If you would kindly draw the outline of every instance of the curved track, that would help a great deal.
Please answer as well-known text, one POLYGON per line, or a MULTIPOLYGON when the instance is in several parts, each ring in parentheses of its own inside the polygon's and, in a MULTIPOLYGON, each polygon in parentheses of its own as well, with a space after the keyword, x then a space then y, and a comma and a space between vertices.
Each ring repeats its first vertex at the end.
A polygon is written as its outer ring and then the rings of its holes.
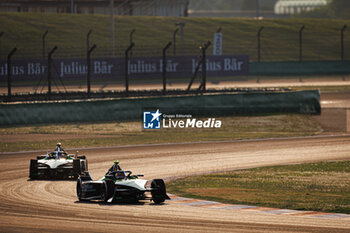
MULTIPOLYGON (((350 232, 350 218, 334 219, 305 217, 301 216, 259 214, 252 211, 240 211, 220 210, 175 204, 172 200, 162 205, 154 205, 149 202, 142 202, 138 204, 103 204, 98 202, 86 203, 78 202, 75 193, 75 181, 28 181, 29 160, 39 153, 16 153, 0 154, 0 162, 1 166, 0 175, 0 232, 41 232, 45 231, 108 232, 117 231, 136 232, 264 232, 350 232)), ((102 149, 87 149, 80 152, 87 155, 89 162, 89 169, 93 178, 100 178, 111 164, 114 159, 120 160, 122 168, 145 174, 146 179, 157 178, 171 178, 180 176, 277 164, 285 164, 324 160, 350 159, 350 136, 338 136, 336 137, 321 137, 272 140, 260 140, 208 143, 178 144, 108 148, 102 149)))

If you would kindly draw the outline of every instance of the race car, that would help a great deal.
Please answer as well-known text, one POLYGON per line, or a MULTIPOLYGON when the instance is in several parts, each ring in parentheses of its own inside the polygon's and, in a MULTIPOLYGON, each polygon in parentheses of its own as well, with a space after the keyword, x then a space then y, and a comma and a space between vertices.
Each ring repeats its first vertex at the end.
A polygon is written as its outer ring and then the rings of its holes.
POLYGON ((78 178, 76 188, 78 199, 82 201, 99 200, 103 202, 137 202, 141 200, 151 199, 155 204, 163 203, 166 199, 170 199, 167 194, 165 184, 163 179, 157 179, 149 180, 139 179, 139 177, 143 177, 143 175, 132 175, 131 171, 118 170, 120 171, 108 171, 105 176, 99 180, 95 181, 93 180, 88 172, 78 178), (151 196, 145 194, 150 192, 151 196))
POLYGON ((78 179, 79 175, 84 173, 84 172, 88 171, 88 163, 84 155, 80 156, 66 153, 65 151, 53 151, 46 154, 47 155, 38 156, 37 159, 30 159, 30 170, 29 175, 30 179, 78 179))

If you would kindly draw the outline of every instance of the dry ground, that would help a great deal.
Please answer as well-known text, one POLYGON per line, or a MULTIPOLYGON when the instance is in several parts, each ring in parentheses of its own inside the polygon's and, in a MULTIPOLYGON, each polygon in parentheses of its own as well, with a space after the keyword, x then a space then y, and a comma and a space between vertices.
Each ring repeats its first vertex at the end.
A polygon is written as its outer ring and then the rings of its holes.
MULTIPOLYGON (((39 152, 34 153, 20 153, 0 154, 0 163, 2 167, 0 173, 0 232, 115 232, 115 230, 127 232, 279 232, 350 232, 350 219, 308 217, 288 215, 272 215, 248 211, 218 210, 178 204, 168 202, 163 205, 153 205, 146 201, 135 205, 125 205, 117 204, 107 205, 97 202, 90 203, 78 202, 75 193, 75 182, 69 181, 32 181, 28 180, 29 159, 35 157, 39 152)), ((298 163, 325 160, 349 159, 350 143, 350 137, 320 137, 314 138, 245 141, 214 143, 203 143, 128 147, 97 149, 86 149, 80 154, 86 154, 89 161, 89 169, 93 178, 100 178, 110 166, 114 159, 121 161, 122 168, 138 173, 144 173, 146 179, 157 178, 171 178, 196 174, 238 169, 272 165, 298 163)))

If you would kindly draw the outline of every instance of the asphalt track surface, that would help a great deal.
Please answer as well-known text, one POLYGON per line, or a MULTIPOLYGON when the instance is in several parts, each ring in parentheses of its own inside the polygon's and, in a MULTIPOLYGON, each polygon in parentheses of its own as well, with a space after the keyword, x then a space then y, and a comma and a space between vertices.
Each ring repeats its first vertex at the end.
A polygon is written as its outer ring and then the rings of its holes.
MULTIPOLYGON (((155 205, 148 201, 141 202, 137 204, 106 204, 98 202, 85 203, 77 201, 74 181, 32 181, 28 179, 29 160, 36 156, 39 152, 0 153, 0 232, 151 232, 350 232, 350 218, 318 218, 300 215, 279 215, 263 214, 253 211, 239 211, 205 208, 179 204, 175 201, 169 201, 162 205, 155 205)), ((121 161, 122 168, 138 173, 144 173, 146 179, 159 178, 169 179, 196 174, 255 167, 267 165, 284 164, 329 160, 350 159, 350 136, 344 135, 287 139, 253 140, 226 142, 216 142, 138 146, 130 146, 96 149, 96 148, 81 150, 81 154, 85 154, 89 161, 89 169, 93 178, 100 178, 111 165, 114 159, 121 161)))

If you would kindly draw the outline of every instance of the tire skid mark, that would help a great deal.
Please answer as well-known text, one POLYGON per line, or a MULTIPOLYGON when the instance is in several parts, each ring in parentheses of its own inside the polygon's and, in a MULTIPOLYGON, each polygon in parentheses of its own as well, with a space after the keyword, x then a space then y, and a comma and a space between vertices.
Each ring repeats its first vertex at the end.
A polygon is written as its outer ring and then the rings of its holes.
MULTIPOLYGON (((0 155, 0 163, 4 164, 4 169, 0 171, 0 232, 18 231, 29 232, 48 232, 52 231, 63 232, 71 231, 80 232, 113 232, 117 229, 126 232, 219 232, 232 232, 234 228, 236 232, 254 231, 259 232, 288 232, 293 225, 293 232, 347 232, 350 226, 349 216, 335 213, 325 213, 309 215, 297 215, 301 211, 283 210, 253 206, 234 205, 203 200, 187 198, 171 195, 172 200, 166 201, 164 205, 155 205, 147 201, 137 204, 105 204, 99 201, 87 203, 78 201, 75 192, 76 181, 42 180, 28 180, 28 162, 19 163, 19 159, 25 160, 31 156, 27 154, 19 155, 0 155), (259 215, 254 213, 261 213, 266 215, 259 215)), ((264 165, 265 161, 279 163, 279 157, 271 157, 271 153, 279 156, 284 153, 286 158, 280 163, 299 162, 299 158, 293 156, 305 149, 312 150, 313 157, 309 160, 349 158, 348 153, 350 146, 350 137, 331 139, 315 139, 269 142, 256 142, 252 143, 244 142, 197 145, 172 146, 166 145, 155 147, 90 151, 91 166, 93 173, 93 177, 99 177, 104 174, 105 168, 114 157, 123 157, 125 161, 125 166, 145 174, 150 178, 161 177, 173 177, 177 174, 191 175, 195 172, 201 173, 208 170, 212 171, 236 168, 243 168, 264 165), (322 144, 322 148, 314 151, 314 144, 322 144), (322 150, 326 155, 315 155, 318 150, 322 150), (292 158, 289 151, 291 147, 294 148, 292 158), (245 161, 235 162, 243 156, 245 161), (325 153, 323 148, 327 144, 332 144, 327 147, 325 153), (187 160, 188 154, 196 155, 187 160), (158 155, 152 156, 155 150, 158 155), (135 159, 143 155, 142 159, 135 159), (278 161, 272 160, 278 158, 278 161)), ((301 154, 300 162, 304 161, 301 154)))

